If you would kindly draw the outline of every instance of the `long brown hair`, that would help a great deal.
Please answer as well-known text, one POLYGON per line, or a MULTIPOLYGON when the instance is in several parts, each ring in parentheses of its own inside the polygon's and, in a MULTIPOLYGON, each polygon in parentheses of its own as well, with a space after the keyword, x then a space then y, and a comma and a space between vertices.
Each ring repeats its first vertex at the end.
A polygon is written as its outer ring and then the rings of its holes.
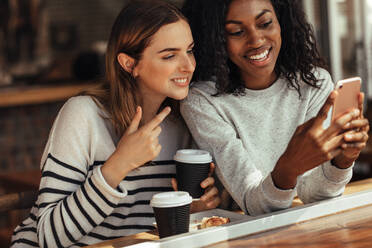
MULTIPOLYGON (((134 115, 137 107, 141 102, 139 91, 136 81, 130 73, 123 69, 117 60, 118 54, 122 52, 132 57, 138 62, 142 57, 143 52, 150 43, 153 36, 162 26, 176 22, 180 20, 186 20, 180 11, 174 6, 164 1, 158 0, 131 0, 120 12, 112 28, 108 43, 106 54, 106 69, 105 78, 98 88, 81 93, 92 96, 98 106, 106 112, 111 120, 117 134, 121 136, 130 124, 134 115)), ((162 107, 169 105, 172 107, 172 113, 177 115, 179 108, 179 102, 173 99, 168 98, 163 102, 162 107)))

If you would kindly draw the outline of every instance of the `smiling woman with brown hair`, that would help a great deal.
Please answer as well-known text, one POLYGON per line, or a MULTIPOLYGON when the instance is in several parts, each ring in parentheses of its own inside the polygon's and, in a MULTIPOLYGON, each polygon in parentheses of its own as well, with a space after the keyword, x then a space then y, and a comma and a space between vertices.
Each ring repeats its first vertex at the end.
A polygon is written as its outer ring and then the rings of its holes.
MULTIPOLYGON (((154 214, 149 202, 154 194, 165 191, 173 191, 172 180, 175 176, 175 163, 172 158, 178 149, 189 148, 191 141, 189 132, 177 112, 177 102, 187 96, 190 82, 196 65, 193 53, 193 40, 189 26, 186 20, 177 8, 163 1, 157 0, 133 0, 128 3, 119 14, 113 26, 106 53, 106 77, 100 88, 69 99, 61 109, 53 125, 41 161, 42 177, 37 201, 31 212, 30 217, 17 227, 12 238, 12 247, 80 247, 111 239, 154 229, 154 214)), ((193 211, 214 208, 219 204, 218 192, 214 184, 214 179, 208 176, 200 185, 206 189, 198 204, 191 204, 193 211)))
POLYGON ((322 127, 337 94, 333 91, 334 85, 328 72, 322 68, 324 64, 317 50, 314 35, 297 0, 186 0, 183 10, 189 21, 195 41, 195 55, 198 62, 198 67, 194 75, 195 82, 188 96, 181 104, 181 112, 193 136, 199 147, 212 153, 215 159, 217 175, 233 198, 247 214, 257 215, 290 207, 296 194, 306 203, 341 195, 352 174, 353 162, 357 159, 368 138, 369 123, 363 116, 363 94, 359 94, 359 109, 353 109, 341 116, 327 128, 322 127))

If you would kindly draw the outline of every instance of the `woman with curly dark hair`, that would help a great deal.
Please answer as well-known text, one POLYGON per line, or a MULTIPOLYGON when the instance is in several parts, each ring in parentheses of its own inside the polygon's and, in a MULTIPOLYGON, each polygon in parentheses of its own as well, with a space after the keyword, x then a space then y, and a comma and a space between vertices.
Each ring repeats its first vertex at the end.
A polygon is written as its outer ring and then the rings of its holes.
POLYGON ((181 105, 181 112, 194 138, 200 147, 212 153, 217 164, 217 175, 227 190, 238 204, 247 214, 257 215, 290 207, 296 193, 304 203, 339 196, 352 176, 352 165, 367 142, 369 126, 368 120, 363 117, 363 93, 359 97, 359 109, 350 110, 332 123, 327 120, 328 113, 337 95, 330 74, 324 69, 324 63, 317 50, 314 35, 311 27, 306 20, 298 0, 186 0, 183 9, 185 16, 189 19, 195 42, 195 54, 198 64, 194 77, 195 82, 187 98, 181 105))

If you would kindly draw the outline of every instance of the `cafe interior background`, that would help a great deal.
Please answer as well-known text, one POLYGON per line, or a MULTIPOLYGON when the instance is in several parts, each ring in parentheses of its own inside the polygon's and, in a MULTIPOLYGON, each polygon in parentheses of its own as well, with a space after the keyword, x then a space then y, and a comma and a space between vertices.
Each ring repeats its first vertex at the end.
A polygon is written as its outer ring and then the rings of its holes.
MULTIPOLYGON (((53 121, 65 100, 82 89, 89 87, 96 82, 104 72, 103 65, 106 41, 115 18, 126 0, 93 0, 85 1, 63 0, 1 0, 0 5, 0 195, 38 188, 40 159, 53 121)), ((330 71, 334 81, 353 76, 360 76, 363 80, 362 89, 366 94, 365 113, 372 122, 372 0, 303 0, 303 7, 309 20, 313 25, 321 52, 328 60, 330 71)), ((27 214, 27 212, 12 211, 0 215, 0 247, 7 243, 12 230, 27 214)), ((364 150, 355 167, 353 180, 357 180, 372 177, 372 149, 370 145, 364 150)), ((183 0, 167 0, 179 6, 182 5, 183 0)))

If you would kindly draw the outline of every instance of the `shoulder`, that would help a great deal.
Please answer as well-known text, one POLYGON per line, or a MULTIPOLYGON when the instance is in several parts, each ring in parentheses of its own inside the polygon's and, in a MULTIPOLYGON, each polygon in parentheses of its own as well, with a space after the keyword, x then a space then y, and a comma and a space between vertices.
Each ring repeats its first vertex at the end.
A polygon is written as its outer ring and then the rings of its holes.
POLYGON ((217 93, 216 84, 214 81, 195 81, 190 88, 190 93, 193 94, 205 94, 212 95, 217 93))
POLYGON ((84 112, 84 110, 95 110, 97 109, 97 105, 94 101, 92 97, 88 96, 76 96, 68 99, 64 105, 63 108, 70 110, 81 111, 79 112, 84 112))
POLYGON ((55 122, 58 126, 79 128, 83 129, 96 124, 93 123, 101 122, 104 119, 100 109, 97 105, 95 101, 89 96, 77 96, 69 99, 67 101, 63 106, 59 112, 55 122))
POLYGON ((182 102, 181 100, 181 106, 185 104, 189 104, 202 101, 208 99, 209 101, 213 101, 216 97, 212 96, 217 93, 216 84, 215 82, 211 81, 196 81, 198 82, 194 82, 190 88, 188 95, 182 102))
POLYGON ((329 72, 325 69, 320 67, 316 67, 314 70, 314 73, 315 77, 316 77, 321 80, 331 80, 331 76, 329 72))
POLYGON ((329 91, 334 88, 334 84, 330 74, 327 70, 323 69, 324 68, 317 67, 314 72, 314 76, 319 80, 318 83, 318 84, 322 90, 323 89, 329 91))
POLYGON ((305 86, 307 87, 303 87, 304 91, 304 96, 308 105, 307 110, 307 114, 309 118, 315 116, 323 105, 326 100, 331 92, 334 88, 334 84, 330 75, 329 72, 324 69, 320 68, 316 68, 314 72, 314 74, 319 81, 317 83, 318 88, 307 85, 305 86))
POLYGON ((79 117, 79 119, 86 117, 90 117, 94 116, 98 114, 100 110, 93 98, 89 96, 76 96, 69 99, 68 99, 66 103, 63 106, 60 112, 61 115, 68 116, 72 116, 79 117))
POLYGON ((320 67, 316 67, 313 72, 314 75, 318 81, 317 84, 316 82, 317 87, 314 87, 307 84, 303 83, 301 87, 302 91, 301 93, 306 95, 308 94, 312 95, 317 94, 315 95, 322 94, 329 94, 334 88, 334 84, 330 74, 328 71, 320 67))

